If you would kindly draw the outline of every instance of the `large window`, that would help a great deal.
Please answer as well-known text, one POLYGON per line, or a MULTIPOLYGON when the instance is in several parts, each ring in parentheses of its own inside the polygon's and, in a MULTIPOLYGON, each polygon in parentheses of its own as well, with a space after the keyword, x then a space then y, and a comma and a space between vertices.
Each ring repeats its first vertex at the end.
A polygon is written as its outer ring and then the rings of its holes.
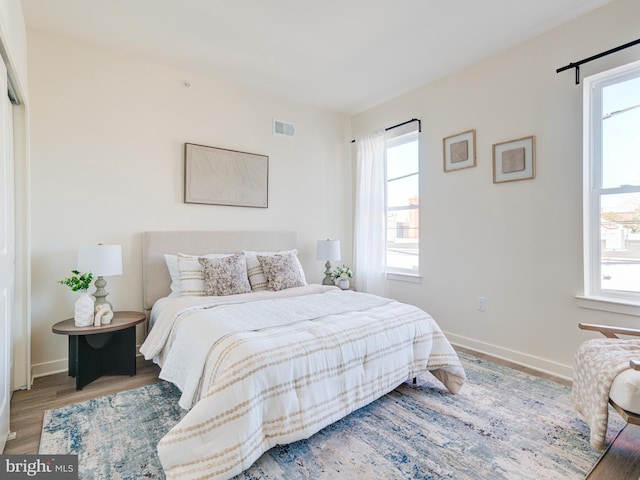
POLYGON ((418 275, 419 271, 419 153, 418 132, 414 131, 387 140, 386 148, 387 208, 387 232, 386 236, 387 272, 392 273, 418 275))
POLYGON ((640 304, 640 61, 584 79, 584 186, 585 296, 623 303, 640 304))

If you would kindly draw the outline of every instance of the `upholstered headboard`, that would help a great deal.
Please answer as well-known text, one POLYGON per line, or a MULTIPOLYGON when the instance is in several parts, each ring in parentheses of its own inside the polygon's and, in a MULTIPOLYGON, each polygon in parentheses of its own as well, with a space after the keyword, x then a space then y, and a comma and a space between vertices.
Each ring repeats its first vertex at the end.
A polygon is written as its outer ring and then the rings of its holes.
POLYGON ((210 253, 238 253, 243 250, 266 251, 276 251, 296 248, 297 232, 285 231, 155 231, 153 232, 143 232, 142 256, 143 260, 143 289, 145 310, 151 309, 155 301, 162 297, 167 296, 170 292, 170 279, 168 270, 165 263, 164 254, 175 254, 180 253, 196 255, 202 255, 210 253))

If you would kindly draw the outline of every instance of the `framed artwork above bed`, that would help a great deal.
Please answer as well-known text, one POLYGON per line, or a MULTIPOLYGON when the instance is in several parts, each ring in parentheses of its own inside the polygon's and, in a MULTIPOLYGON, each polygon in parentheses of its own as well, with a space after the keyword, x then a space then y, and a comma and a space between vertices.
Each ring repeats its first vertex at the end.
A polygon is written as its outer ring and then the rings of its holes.
POLYGON ((268 208, 268 156, 194 144, 185 143, 185 186, 184 199, 185 203, 268 208))

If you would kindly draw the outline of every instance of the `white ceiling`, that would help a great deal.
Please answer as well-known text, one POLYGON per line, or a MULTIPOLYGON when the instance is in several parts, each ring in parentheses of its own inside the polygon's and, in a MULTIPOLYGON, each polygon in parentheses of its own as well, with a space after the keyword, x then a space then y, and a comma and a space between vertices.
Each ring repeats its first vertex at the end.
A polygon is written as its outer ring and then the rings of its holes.
POLYGON ((144 57, 150 60, 187 71, 214 76, 277 96, 346 114, 356 113, 505 50, 611 1, 607 0, 394 0, 124 0, 21 0, 28 28, 54 32, 144 57))

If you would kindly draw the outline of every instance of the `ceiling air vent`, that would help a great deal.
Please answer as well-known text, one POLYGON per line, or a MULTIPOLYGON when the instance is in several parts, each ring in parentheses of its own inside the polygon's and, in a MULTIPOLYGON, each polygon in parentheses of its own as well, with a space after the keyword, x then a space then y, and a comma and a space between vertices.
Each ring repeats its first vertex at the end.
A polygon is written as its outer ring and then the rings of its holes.
POLYGON ((273 131, 274 135, 280 135, 292 137, 294 136, 295 128, 293 123, 287 122, 281 120, 273 119, 273 131))

